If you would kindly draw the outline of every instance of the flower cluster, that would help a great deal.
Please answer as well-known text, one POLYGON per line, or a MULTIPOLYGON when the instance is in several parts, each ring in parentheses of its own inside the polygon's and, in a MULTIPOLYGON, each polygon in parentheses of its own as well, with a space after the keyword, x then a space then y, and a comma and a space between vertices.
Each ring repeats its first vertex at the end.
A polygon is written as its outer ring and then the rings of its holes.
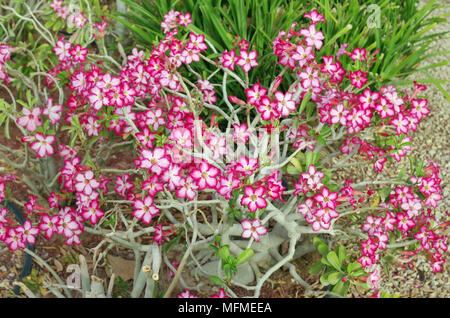
POLYGON ((80 9, 78 6, 68 5, 64 5, 62 0, 52 0, 50 7, 56 12, 56 16, 65 20, 76 27, 79 28, 83 27, 87 23, 87 19, 81 11, 80 13, 80 9))
POLYGON ((397 231, 403 237, 413 237, 420 241, 420 245, 415 251, 425 250, 430 260, 433 272, 437 272, 441 271, 444 260, 441 254, 447 250, 446 236, 437 234, 441 230, 439 226, 432 226, 436 219, 431 214, 431 210, 424 207, 429 206, 436 207, 436 201, 442 199, 440 185, 441 179, 438 177, 439 169, 436 164, 430 162, 429 166, 425 168, 426 174, 424 177, 411 177, 411 186, 396 187, 391 194, 388 202, 379 204, 380 208, 386 209, 386 211, 381 210, 380 216, 368 215, 362 229, 368 234, 369 238, 361 243, 362 249, 362 255, 358 260, 363 267, 369 268, 378 262, 380 258, 378 251, 385 250, 390 237, 389 233, 397 231), (425 196, 425 200, 420 198, 425 196))
POLYGON ((9 77, 4 68, 4 64, 11 59, 11 54, 13 51, 13 47, 7 44, 1 43, 0 44, 0 80, 3 80, 7 86, 9 82, 9 77))
POLYGON ((336 206, 338 205, 338 193, 334 192, 330 192, 329 188, 325 187, 321 182, 325 174, 321 171, 317 171, 315 166, 311 165, 308 169, 308 172, 301 174, 298 182, 294 184, 295 187, 294 196, 301 192, 305 195, 310 192, 315 193, 312 197, 307 197, 304 203, 298 203, 298 212, 304 216, 306 222, 310 223, 314 231, 319 231, 320 229, 329 230, 331 223, 331 221, 339 216, 339 214, 336 210, 336 206))
POLYGON ((231 70, 235 71, 235 65, 241 66, 244 72, 247 73, 249 72, 251 68, 258 66, 258 62, 256 61, 257 57, 257 51, 251 51, 249 52, 241 47, 243 43, 249 43, 243 40, 238 44, 241 48, 239 55, 236 55, 236 50, 232 49, 229 53, 227 49, 223 53, 219 58, 220 63, 221 62, 222 66, 231 70))

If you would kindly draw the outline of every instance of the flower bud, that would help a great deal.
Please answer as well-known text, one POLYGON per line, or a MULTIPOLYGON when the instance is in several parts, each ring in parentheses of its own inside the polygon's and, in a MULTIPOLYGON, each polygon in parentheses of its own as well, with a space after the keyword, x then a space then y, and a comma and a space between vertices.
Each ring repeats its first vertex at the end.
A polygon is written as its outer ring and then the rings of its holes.
POLYGON ((245 102, 238 98, 234 96, 229 95, 231 96, 229 96, 229 100, 231 103, 235 103, 241 105, 245 105, 245 102))

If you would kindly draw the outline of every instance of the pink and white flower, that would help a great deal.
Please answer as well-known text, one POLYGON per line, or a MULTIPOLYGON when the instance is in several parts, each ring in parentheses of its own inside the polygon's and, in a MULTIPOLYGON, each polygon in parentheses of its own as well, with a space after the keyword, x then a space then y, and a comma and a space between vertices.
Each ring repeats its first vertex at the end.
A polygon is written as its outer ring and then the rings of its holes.
POLYGON ((262 224, 260 220, 256 219, 252 221, 251 221, 247 219, 243 219, 241 223, 242 228, 243 232, 241 236, 244 238, 248 238, 253 237, 256 242, 258 242, 260 238, 260 236, 267 234, 267 228, 265 228, 262 224))
POLYGON ((30 148, 34 150, 36 153, 37 157, 42 158, 46 156, 50 156, 54 154, 54 150, 52 146, 51 145, 56 141, 55 136, 51 135, 44 136, 44 135, 40 133, 36 133, 34 137, 34 141, 30 144, 30 148))
POLYGON ((257 56, 257 52, 255 51, 250 51, 249 53, 246 51, 241 51, 238 59, 236 63, 238 65, 242 67, 245 73, 249 72, 251 68, 258 66, 258 62, 256 60, 257 56))
POLYGON ((26 128, 29 132, 31 132, 35 131, 37 127, 42 126, 41 118, 40 117, 41 113, 41 109, 38 107, 34 107, 31 111, 27 108, 23 108, 22 112, 23 116, 19 117, 17 120, 17 124, 21 126, 26 128))
POLYGON ((135 210, 133 211, 132 215, 138 219, 142 220, 144 223, 149 224, 154 216, 155 216, 161 211, 155 206, 153 205, 154 201, 153 197, 149 196, 145 196, 143 200, 139 199, 135 199, 134 206, 135 210))
POLYGON ((249 208, 250 212, 256 212, 258 208, 259 209, 263 209, 267 207, 267 202, 265 198, 264 197, 264 187, 259 187, 255 189, 254 188, 250 186, 246 186, 244 189, 244 195, 241 200, 241 205, 245 205, 249 208))
POLYGON ((75 188, 77 192, 83 193, 86 195, 90 195, 93 191, 94 190, 98 188, 100 184, 95 178, 94 174, 92 170, 86 170, 86 171, 78 173, 75 178, 75 188))

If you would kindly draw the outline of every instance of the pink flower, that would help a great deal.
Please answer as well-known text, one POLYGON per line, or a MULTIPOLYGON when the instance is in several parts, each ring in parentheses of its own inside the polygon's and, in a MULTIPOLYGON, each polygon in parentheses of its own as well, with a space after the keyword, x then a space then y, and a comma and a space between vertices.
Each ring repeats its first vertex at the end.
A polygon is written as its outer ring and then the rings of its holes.
POLYGON ((189 47, 191 48, 187 48, 181 53, 182 60, 185 64, 189 64, 193 62, 193 61, 197 62, 200 61, 199 50, 193 47, 189 47))
POLYGON ((366 74, 359 70, 355 72, 353 72, 350 74, 351 84, 357 88, 362 88, 363 85, 366 84, 367 80, 366 74))
POLYGON ((346 125, 347 120, 346 118, 349 113, 350 112, 346 109, 344 109, 344 105, 341 103, 340 103, 335 107, 337 108, 332 108, 330 112, 331 120, 332 124, 340 123, 342 125, 346 125))
POLYGON ((89 205, 82 208, 82 215, 85 220, 90 220, 91 224, 93 225, 97 224, 98 220, 104 216, 104 212, 103 211, 99 209, 100 203, 96 200, 94 200, 89 203, 89 205))
POLYGON ((74 212, 68 212, 68 213, 62 216, 60 216, 60 221, 57 228, 57 233, 62 235, 67 238, 71 238, 76 235, 76 233, 79 228, 79 223, 77 222, 72 214, 74 212))
POLYGON ((44 136, 44 135, 40 133, 36 133, 35 136, 35 141, 30 144, 31 149, 32 149, 37 152, 36 153, 37 157, 42 158, 48 155, 50 155, 49 156, 54 154, 54 150, 52 146, 51 146, 55 141, 55 136, 51 135, 44 136))
POLYGON ((128 181, 130 177, 128 174, 124 174, 123 176, 117 176, 115 183, 117 186, 115 189, 116 193, 117 193, 123 197, 126 197, 127 193, 134 187, 133 183, 132 183, 128 181))
POLYGON ((432 271, 433 273, 437 273, 442 271, 442 266, 445 261, 446 260, 438 260, 436 261, 432 263, 431 262, 432 271))
POLYGON ((305 71, 299 73, 299 77, 302 79, 301 84, 304 89, 312 88, 316 88, 320 86, 319 76, 318 71, 313 69, 312 67, 308 66, 305 71))
POLYGON ((251 134, 247 129, 247 124, 244 123, 240 125, 236 124, 233 124, 234 129, 233 138, 235 140, 239 143, 247 143, 248 139, 251 135, 251 134))
POLYGON ((393 105, 384 97, 380 97, 379 102, 379 104, 376 104, 375 107, 376 111, 380 114, 381 118, 383 119, 387 117, 394 117, 395 114, 394 105, 393 105))
POLYGON ((279 118, 280 115, 277 108, 276 104, 275 104, 271 101, 269 97, 265 96, 264 96, 257 107, 257 111, 261 114, 261 118, 266 121, 268 121, 274 119, 279 118))
POLYGON ((298 209, 298 212, 304 216, 306 220, 307 219, 311 219, 317 210, 316 205, 315 207, 316 203, 313 199, 310 198, 305 199, 305 203, 300 203, 297 205, 298 209))
POLYGON ((68 20, 73 23, 76 27, 80 28, 84 26, 87 21, 87 18, 82 14, 84 13, 79 13, 75 15, 71 15, 68 20))
POLYGON ((95 178, 94 174, 92 170, 86 170, 86 171, 78 173, 75 178, 75 188, 77 192, 82 192, 86 195, 90 195, 93 191, 93 190, 98 188, 100 184, 99 183, 95 178))
POLYGON ((370 238, 365 241, 361 242, 361 244, 363 255, 368 255, 370 256, 374 254, 378 247, 378 245, 374 243, 372 239, 370 238))
POLYGON ((218 294, 214 294, 209 298, 229 298, 231 297, 227 296, 223 288, 220 289, 218 294))
POLYGON ((424 118, 422 117, 428 115, 430 112, 429 108, 427 107, 428 103, 428 100, 424 99, 413 99, 412 102, 412 106, 411 113, 419 119, 420 119, 424 118))
POLYGON ((194 48, 194 49, 199 51, 203 51, 207 49, 207 45, 204 42, 205 37, 203 34, 199 35, 193 34, 195 33, 190 33, 189 38, 190 41, 187 43, 186 47, 189 48, 194 48))
POLYGON ((364 90, 363 94, 358 97, 359 102, 361 103, 364 108, 374 108, 375 106, 375 104, 380 97, 380 94, 377 92, 373 92, 368 88, 364 90))
POLYGON ((327 73, 332 74, 337 71, 338 68, 336 64, 333 63, 333 56, 323 56, 324 63, 321 70, 322 73, 327 73))
POLYGON ((89 101, 92 105, 93 108, 97 111, 98 111, 105 105, 106 107, 109 103, 109 100, 106 93, 98 87, 96 85, 91 91, 89 97, 89 101))
POLYGON ((381 217, 375 218, 371 215, 368 215, 366 218, 366 223, 362 226, 362 230, 365 231, 367 231, 369 236, 373 236, 381 231, 380 227, 382 220, 382 218, 381 217))
POLYGON ((338 195, 339 194, 335 192, 331 193, 327 187, 323 187, 321 193, 315 195, 314 198, 324 209, 324 207, 328 207, 333 210, 336 206, 336 202, 338 195))
POLYGON ((36 207, 36 204, 37 196, 30 194, 30 198, 28 202, 24 203, 26 204, 24 205, 28 213, 32 212, 36 207))
POLYGON ((222 55, 222 65, 227 68, 234 71, 234 68, 236 63, 238 59, 238 57, 236 57, 236 53, 234 49, 229 52, 225 51, 224 51, 222 55))
POLYGON ((261 86, 262 85, 258 82, 251 87, 253 88, 249 88, 245 89, 246 94, 248 102, 249 103, 254 105, 258 105, 259 104, 262 97, 266 96, 267 93, 267 89, 261 86))
POLYGON ((156 216, 160 211, 157 207, 153 205, 154 201, 153 197, 149 196, 145 196, 143 200, 137 199, 135 200, 134 205, 135 210, 133 211, 132 215, 138 219, 141 219, 144 223, 149 224, 154 216, 156 216))
POLYGON ((192 201, 195 197, 197 193, 196 191, 198 188, 191 176, 186 177, 188 178, 181 178, 179 182, 180 187, 181 188, 177 189, 176 194, 178 198, 187 198, 192 201))
POLYGON ((355 63, 357 61, 355 60, 366 61, 367 61, 366 55, 367 55, 366 49, 365 48, 359 49, 361 48, 356 47, 353 51, 350 57, 355 63))
POLYGON ((195 180, 199 190, 202 190, 206 188, 206 187, 211 188, 215 188, 217 184, 217 178, 216 178, 220 171, 215 167, 205 162, 201 162, 203 163, 200 163, 199 168, 197 169, 192 170, 191 175, 194 180, 195 180))
POLYGON ((53 98, 49 97, 51 98, 48 98, 46 107, 43 110, 42 114, 47 115, 50 120, 53 125, 60 121, 62 110, 63 110, 63 106, 59 104, 53 105, 53 98))
POLYGON ((45 238, 50 239, 57 230, 58 225, 59 227, 60 220, 60 216, 58 215, 54 215, 50 217, 48 214, 44 214, 42 217, 41 221, 38 225, 39 230, 43 232, 45 232, 45 238))
POLYGON ((185 13, 187 14, 180 14, 178 17, 178 24, 183 26, 188 27, 192 22, 191 18, 191 14, 189 13, 185 13))
POLYGON ((309 13, 305 13, 304 16, 305 17, 311 20, 311 22, 315 24, 316 23, 320 21, 326 22, 326 20, 323 15, 321 15, 317 12, 316 8, 309 13))
POLYGON ((406 232, 411 228, 415 226, 415 222, 406 214, 402 214, 400 213, 398 214, 397 215, 397 228, 401 230, 404 234, 406 232))
POLYGON ((274 95, 275 95, 275 99, 277 100, 277 107, 279 112, 282 117, 286 117, 289 116, 290 112, 295 111, 296 109, 295 103, 292 98, 292 93, 286 92, 288 93, 283 94, 282 92, 278 91, 276 91, 274 95))
POLYGON ((243 39, 238 43, 238 45, 241 50, 246 50, 244 51, 248 50, 248 49, 250 45, 250 44, 247 40, 243 39))
POLYGON ((164 234, 162 227, 162 223, 161 223, 156 226, 154 226, 155 231, 154 234, 154 241, 157 242, 158 245, 161 245, 164 234))
POLYGON ((189 148, 193 146, 193 140, 192 135, 190 130, 182 127, 174 129, 173 129, 169 138, 169 140, 170 140, 174 141, 177 145, 183 148, 189 148))
POLYGON ((39 229, 35 227, 33 227, 30 220, 26 220, 23 226, 18 226, 16 229, 17 233, 20 233, 23 241, 33 245, 35 244, 35 236, 39 233, 39 229))
POLYGON ((252 175, 255 170, 259 168, 258 162, 258 158, 248 158, 245 156, 241 156, 237 163, 235 170, 238 172, 248 176, 252 175))
POLYGON ((408 130, 409 120, 400 113, 399 113, 397 118, 391 120, 392 125, 394 125, 396 129, 398 135, 402 134, 407 134, 408 132, 408 130))
POLYGON ((380 285, 381 276, 380 275, 379 268, 377 267, 375 267, 373 271, 370 274, 368 278, 368 280, 370 284, 370 288, 373 289, 378 289, 380 285))
POLYGON ((246 186, 244 190, 244 195, 241 200, 241 205, 247 205, 250 211, 255 213, 257 209, 263 209, 267 207, 267 202, 265 198, 263 198, 264 192, 264 187, 259 187, 255 189, 254 188, 250 186, 246 186))
POLYGON ((63 41, 63 37, 60 37, 56 43, 56 45, 53 49, 54 53, 58 56, 58 61, 62 62, 67 60, 70 59, 71 55, 70 54, 70 50, 72 47, 72 43, 63 41))
POLYGON ((327 230, 329 229, 331 223, 330 222, 326 222, 323 218, 316 213, 310 218, 306 218, 305 216, 305 220, 311 224, 313 231, 319 231, 322 227, 322 229, 327 230))
POLYGON ((24 249, 26 246, 21 236, 21 233, 17 231, 13 228, 10 228, 7 233, 6 239, 4 240, 7 245, 8 245, 10 250, 14 251, 20 248, 20 249, 24 249))
POLYGON ((299 67, 304 67, 305 64, 314 59, 315 55, 311 52, 313 48, 311 46, 307 46, 305 49, 302 44, 298 44, 296 47, 296 51, 292 54, 292 59, 299 62, 298 63, 299 67))
POLYGON ((89 51, 85 48, 82 48, 80 44, 76 44, 74 48, 70 49, 69 53, 70 53, 74 62, 83 62, 86 60, 86 56, 88 52, 89 51))
POLYGON ((256 219, 252 221, 247 220, 249 219, 246 219, 242 220, 241 225, 243 230, 242 237, 244 238, 248 238, 253 237, 256 242, 258 242, 261 236, 265 235, 267 232, 267 228, 263 227, 260 220, 256 219))
POLYGON ((141 188, 142 190, 146 190, 150 196, 154 196, 157 193, 164 190, 164 184, 158 181, 161 181, 159 177, 156 174, 149 179, 143 182, 141 188))
POLYGON ((231 195, 233 190, 238 188, 240 183, 240 180, 235 177, 231 172, 227 177, 220 176, 219 182, 217 186, 217 192, 221 195, 225 197, 225 199, 229 200, 231 199, 231 195))
POLYGON ((159 80, 161 85, 167 87, 168 87, 173 90, 175 90, 179 84, 179 80, 176 74, 173 73, 166 70, 162 70, 160 74, 160 78, 159 80))
POLYGON ((177 298, 198 298, 198 296, 191 294, 190 290, 189 289, 185 289, 187 290, 177 295, 177 298))
POLYGON ((150 171, 159 175, 166 169, 169 167, 170 163, 167 157, 166 152, 164 148, 156 147, 153 151, 145 149, 141 150, 141 157, 140 168, 150 169, 150 171))
POLYGON ((37 127, 42 126, 42 123, 40 117, 41 113, 41 109, 39 107, 35 107, 31 111, 27 108, 23 108, 22 112, 23 116, 18 118, 17 120, 17 124, 21 126, 26 128, 28 131, 33 132, 37 127))
POLYGON ((258 64, 256 61, 257 56, 257 52, 256 51, 252 51, 248 53, 247 51, 241 51, 238 60, 236 64, 242 67, 245 73, 248 73, 251 68, 254 67, 258 66, 258 64))
POLYGON ((314 215, 321 218, 325 223, 330 223, 332 219, 336 218, 340 215, 334 209, 327 206, 328 207, 324 207, 317 210, 314 215))
POLYGON ((300 32, 301 35, 305 36, 307 45, 312 47, 313 45, 318 50, 320 50, 323 44, 322 41, 324 38, 323 33, 319 31, 316 31, 315 24, 311 24, 308 29, 301 29, 300 32))

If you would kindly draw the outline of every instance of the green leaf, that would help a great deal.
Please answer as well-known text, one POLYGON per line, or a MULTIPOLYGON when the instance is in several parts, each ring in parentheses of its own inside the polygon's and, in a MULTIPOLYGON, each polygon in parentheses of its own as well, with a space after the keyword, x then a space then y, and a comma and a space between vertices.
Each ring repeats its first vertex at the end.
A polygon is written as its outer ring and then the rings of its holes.
POLYGON ((350 284, 347 280, 347 282, 342 282, 342 280, 341 280, 333 287, 332 292, 334 292, 344 297, 347 296, 348 290, 350 284))
POLYGON ((299 175, 300 173, 299 171, 295 166, 291 165, 287 165, 286 170, 288 174, 293 175, 299 175))
POLYGON ((335 269, 340 270, 341 270, 341 265, 339 261, 339 259, 337 255, 334 251, 332 251, 327 254, 327 260, 335 269))
POLYGON ((320 261, 318 261, 310 267, 309 272, 312 275, 316 275, 324 268, 324 264, 320 261))
POLYGON ((299 110, 300 115, 301 114, 305 108, 311 97, 312 93, 307 93, 302 100, 299 110))
POLYGON ((328 278, 328 273, 323 274, 320 278, 320 281, 323 286, 327 286, 329 285, 328 278))
POLYGON ((323 264, 331 267, 332 266, 330 262, 326 259, 326 256, 325 256, 321 258, 320 262, 323 263, 323 264))
POLYGON ((381 201, 385 202, 387 198, 388 199, 389 197, 389 193, 390 195, 391 189, 389 188, 385 188, 377 191, 379 192, 378 193, 381 199, 381 201))
POLYGON ((338 272, 333 272, 328 275, 328 282, 332 285, 334 285, 338 283, 340 279, 342 279, 343 276, 342 273, 338 272))
POLYGON ((340 265, 341 268, 346 258, 346 247, 341 245, 337 247, 338 256, 340 265))
POLYGON ((213 284, 221 286, 224 286, 225 284, 225 283, 220 277, 216 276, 210 276, 210 280, 213 284))
POLYGON ((302 172, 302 168, 301 164, 297 158, 293 157, 290 161, 291 164, 296 168, 298 172, 302 172))
POLYGON ((362 269, 358 270, 355 271, 351 273, 353 274, 350 276, 354 277, 367 276, 367 272, 366 272, 362 269))
POLYGON ((7 116, 7 114, 5 113, 0 113, 0 126, 2 125, 7 116))
POLYGON ((242 252, 237 258, 237 261, 236 266, 239 266, 243 264, 248 261, 248 260, 254 256, 254 251, 250 248, 248 248, 242 252))
POLYGON ((347 273, 349 273, 349 274, 358 269, 361 268, 361 264, 360 263, 355 261, 356 262, 353 262, 349 264, 348 263, 347 269, 347 273))
POLYGON ((327 255, 329 252, 329 251, 328 247, 324 244, 321 244, 317 246, 317 251, 318 249, 319 253, 325 257, 327 257, 327 255))
POLYGON ((326 257, 329 252, 329 250, 327 246, 322 239, 318 238, 319 237, 314 237, 313 242, 313 244, 315 247, 319 252, 319 253, 325 257, 326 257))
POLYGON ((223 260, 227 260, 231 255, 229 251, 229 245, 226 245, 222 246, 219 250, 219 255, 222 259, 223 260))

